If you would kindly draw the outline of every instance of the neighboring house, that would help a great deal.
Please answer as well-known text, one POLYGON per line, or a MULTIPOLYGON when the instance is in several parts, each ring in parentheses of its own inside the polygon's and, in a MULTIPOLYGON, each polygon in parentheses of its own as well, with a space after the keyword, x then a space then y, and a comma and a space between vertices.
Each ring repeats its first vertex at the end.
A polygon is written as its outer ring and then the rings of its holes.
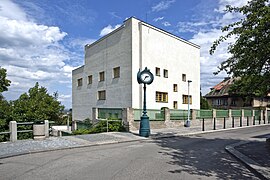
POLYGON ((251 97, 249 102, 245 102, 243 97, 240 96, 236 94, 229 94, 229 88, 235 81, 239 79, 240 78, 230 78, 228 77, 213 87, 209 93, 204 96, 207 100, 209 104, 210 105, 214 108, 218 108, 223 109, 223 108, 228 109, 226 108, 243 107, 266 107, 270 105, 270 94, 268 94, 268 96, 264 98, 255 97, 251 97))
POLYGON ((126 108, 130 107, 135 108, 142 109, 143 105, 143 87, 137 83, 137 72, 147 67, 154 75, 154 80, 152 84, 147 86, 147 108, 152 109, 158 109, 165 107, 179 109, 188 109, 188 80, 191 80, 190 87, 190 109, 200 109, 200 47, 193 43, 189 42, 163 30, 148 24, 135 18, 131 17, 125 21, 122 26, 93 43, 85 46, 85 65, 72 71, 72 112, 74 120, 83 120, 87 118, 92 118, 92 107, 103 108, 126 108))

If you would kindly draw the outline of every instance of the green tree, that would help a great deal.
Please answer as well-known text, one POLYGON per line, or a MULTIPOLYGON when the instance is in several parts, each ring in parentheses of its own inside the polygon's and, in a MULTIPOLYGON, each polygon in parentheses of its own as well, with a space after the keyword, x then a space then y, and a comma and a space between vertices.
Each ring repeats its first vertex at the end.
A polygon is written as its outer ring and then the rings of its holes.
MULTIPOLYGON (((10 120, 11 116, 10 115, 11 110, 9 102, 6 101, 1 93, 8 90, 8 86, 10 86, 10 82, 12 82, 5 77, 7 76, 6 69, 0 67, 0 132, 8 131, 8 124, 10 120)), ((5 141, 8 139, 8 135, 0 135, 0 141, 5 141)))
MULTIPOLYGON (((10 103, 4 99, 0 100, 0 132, 5 132, 9 131, 9 121, 10 121, 12 117, 11 116, 11 110, 12 112, 11 108, 10 103)), ((9 137, 9 134, 4 134, 6 135, 0 135, 0 142, 3 141, 7 141, 9 137)))
MULTIPOLYGON (((0 67, 0 93, 8 90, 8 86, 10 86, 10 82, 11 82, 10 80, 6 79, 7 73, 6 74, 6 69, 0 67)), ((2 95, 0 98, 3 99, 2 95)))
POLYGON ((44 87, 39 87, 39 83, 36 83, 34 87, 29 89, 28 93, 25 93, 20 96, 19 99, 14 101, 14 112, 13 116, 14 120, 21 121, 37 121, 42 120, 57 121, 59 120, 63 110, 64 110, 64 106, 58 101, 57 100, 57 96, 55 93, 54 96, 48 94, 47 89, 44 87))
POLYGON ((219 71, 214 74, 216 74, 221 71, 225 71, 229 74, 235 77, 242 77, 239 81, 232 86, 232 91, 248 95, 264 96, 270 91, 270 20, 270 11, 269 0, 250 0, 248 4, 242 7, 233 7, 227 4, 225 12, 233 13, 234 12, 243 14, 243 18, 239 21, 223 27, 222 31, 228 33, 214 42, 210 50, 210 54, 213 54, 216 49, 221 42, 225 41, 229 38, 236 37, 236 42, 228 46, 228 51, 232 56, 220 64, 219 71))

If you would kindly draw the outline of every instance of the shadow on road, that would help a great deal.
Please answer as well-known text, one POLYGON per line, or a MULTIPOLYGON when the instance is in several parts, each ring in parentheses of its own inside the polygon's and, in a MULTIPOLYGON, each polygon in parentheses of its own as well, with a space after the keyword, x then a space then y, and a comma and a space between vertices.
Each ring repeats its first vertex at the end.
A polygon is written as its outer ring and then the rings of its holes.
POLYGON ((163 155, 168 156, 172 160, 166 163, 179 167, 179 168, 170 170, 169 173, 187 173, 193 175, 203 176, 205 178, 215 177, 217 179, 252 179, 256 178, 253 173, 246 169, 244 165, 239 162, 225 151, 225 146, 238 142, 240 141, 236 139, 207 138, 196 136, 184 137, 174 136, 176 137, 156 139, 156 144, 162 147, 162 151, 158 152, 163 155))

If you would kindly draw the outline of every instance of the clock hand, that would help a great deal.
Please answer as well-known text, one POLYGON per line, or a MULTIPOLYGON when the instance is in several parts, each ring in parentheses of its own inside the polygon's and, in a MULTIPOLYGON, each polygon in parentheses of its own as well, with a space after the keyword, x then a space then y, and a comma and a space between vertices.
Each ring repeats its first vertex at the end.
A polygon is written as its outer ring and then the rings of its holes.
POLYGON ((145 76, 144 80, 149 77, 150 76, 145 76))

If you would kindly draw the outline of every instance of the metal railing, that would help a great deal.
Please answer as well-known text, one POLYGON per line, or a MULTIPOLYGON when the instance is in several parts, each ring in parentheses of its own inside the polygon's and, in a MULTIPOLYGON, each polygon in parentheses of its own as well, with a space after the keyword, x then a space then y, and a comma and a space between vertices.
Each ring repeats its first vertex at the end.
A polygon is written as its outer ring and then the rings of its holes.
MULTIPOLYGON (((165 120, 165 116, 164 111, 163 109, 159 110, 160 109, 147 109, 147 114, 149 118, 150 121, 163 121, 165 120)), ((143 110, 141 109, 134 109, 134 119, 135 121, 139 121, 142 115, 143 110)))
MULTIPOLYGON (((17 130, 18 129, 18 126, 22 125, 29 126, 27 125, 33 126, 34 123, 35 122, 20 122, 18 123, 17 121, 17 130)), ((17 131, 17 133, 22 133, 29 132, 33 132, 33 128, 32 126, 32 130, 18 130, 17 131)))
POLYGON ((122 122, 122 120, 116 120, 102 119, 98 119, 98 121, 106 121, 106 127, 102 127, 107 129, 106 130, 108 133, 109 131, 109 122, 122 122))

